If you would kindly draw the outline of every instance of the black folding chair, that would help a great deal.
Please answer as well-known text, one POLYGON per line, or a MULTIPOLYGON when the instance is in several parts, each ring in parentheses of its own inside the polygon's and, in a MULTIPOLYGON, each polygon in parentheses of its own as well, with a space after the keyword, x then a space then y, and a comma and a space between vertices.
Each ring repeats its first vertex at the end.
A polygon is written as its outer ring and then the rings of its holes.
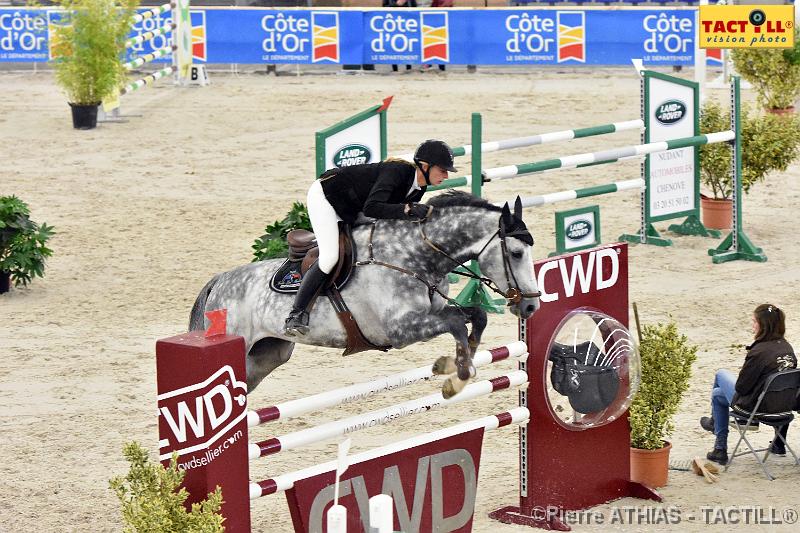
POLYGON ((770 454, 769 448, 754 449, 746 436, 751 424, 755 421, 773 427, 775 436, 773 442, 780 440, 795 459, 795 465, 800 464, 800 460, 784 438, 780 431, 781 427, 790 423, 794 418, 793 412, 800 387, 800 369, 792 369, 773 374, 769 376, 752 412, 746 410, 738 406, 733 406, 731 412, 737 431, 741 435, 725 468, 726 472, 736 456, 753 454, 769 480, 774 480, 765 464, 770 454), (737 454, 738 448, 743 440, 750 449, 737 454), (770 406, 770 413, 759 412, 763 402, 770 406), (759 456, 759 452, 766 452, 763 457, 759 456), (765 398, 769 401, 764 402, 765 398))

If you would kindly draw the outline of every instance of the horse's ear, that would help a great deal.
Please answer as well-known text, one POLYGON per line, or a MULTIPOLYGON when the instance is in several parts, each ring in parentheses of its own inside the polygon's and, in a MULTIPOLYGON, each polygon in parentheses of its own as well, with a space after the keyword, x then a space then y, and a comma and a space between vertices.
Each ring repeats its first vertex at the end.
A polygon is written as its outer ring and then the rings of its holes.
POLYGON ((514 215, 517 219, 522 220, 522 201, 520 197, 521 196, 517 196, 515 201, 514 208, 514 215))
POLYGON ((508 202, 506 202, 503 206, 501 212, 501 218, 505 221, 511 222, 510 221, 511 217, 511 213, 508 202))

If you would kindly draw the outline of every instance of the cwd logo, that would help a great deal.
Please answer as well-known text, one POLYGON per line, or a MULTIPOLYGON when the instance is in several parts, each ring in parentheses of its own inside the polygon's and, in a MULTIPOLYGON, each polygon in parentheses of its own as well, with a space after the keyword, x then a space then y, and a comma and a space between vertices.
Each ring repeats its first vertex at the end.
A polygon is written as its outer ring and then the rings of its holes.
POLYGON ((559 63, 570 60, 585 63, 586 59, 586 43, 585 12, 565 12, 557 11, 558 41, 558 51, 557 60, 559 63))
POLYGON ((328 61, 338 64, 340 55, 339 38, 339 22, 338 13, 312 12, 312 62, 328 61))
MULTIPOLYGON (((159 395, 158 400, 158 412, 170 430, 170 436, 160 441, 159 445, 162 449, 168 447, 182 455, 207 448, 222 437, 246 416, 246 383, 235 380, 233 369, 226 364, 203 382, 159 395)), ((169 459, 171 452, 160 455, 160 460, 169 459)))
POLYGON ((449 33, 448 14, 444 12, 421 12, 420 14, 422 45, 422 62, 433 60, 440 60, 445 62, 449 62, 449 33))
POLYGON ((207 50, 206 45, 207 41, 206 22, 206 15, 204 10, 202 11, 190 11, 191 31, 191 51, 193 60, 203 61, 207 61, 207 50))
POLYGON ((619 279, 620 267, 619 252, 611 248, 603 248, 580 255, 563 257, 549 261, 540 266, 537 275, 537 284, 542 293, 541 301, 546 304, 560 299, 558 287, 562 287, 564 291, 564 297, 568 299, 573 297, 576 293, 587 294, 592 291, 600 291, 614 286, 619 279), (558 279, 559 283, 548 284, 548 275, 549 271, 554 271, 553 277, 558 279), (553 288, 552 292, 548 292, 548 288, 553 288))

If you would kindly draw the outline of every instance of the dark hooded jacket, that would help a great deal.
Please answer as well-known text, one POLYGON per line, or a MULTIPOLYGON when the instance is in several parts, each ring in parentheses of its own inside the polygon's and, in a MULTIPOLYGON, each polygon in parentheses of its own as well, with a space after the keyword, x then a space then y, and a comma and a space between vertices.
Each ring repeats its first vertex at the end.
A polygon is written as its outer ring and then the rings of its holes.
MULTIPOLYGON (((732 404, 740 407, 747 411, 751 411, 755 406, 759 396, 763 390, 768 377, 778 371, 785 370, 797 367, 797 360, 792 347, 786 340, 781 338, 776 340, 764 341, 757 341, 747 348, 747 354, 737 379, 732 404)), ((777 398, 769 394, 759 408, 760 413, 775 413, 781 408, 777 405, 787 401, 791 404, 791 399, 777 398)))

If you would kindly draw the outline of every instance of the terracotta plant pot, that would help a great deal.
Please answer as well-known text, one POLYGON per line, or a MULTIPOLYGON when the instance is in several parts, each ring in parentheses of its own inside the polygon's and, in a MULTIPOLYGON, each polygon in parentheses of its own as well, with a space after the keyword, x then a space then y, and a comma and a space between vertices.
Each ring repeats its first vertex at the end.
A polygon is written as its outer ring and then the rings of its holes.
POLYGON ((732 199, 724 199, 718 200, 701 195, 702 222, 705 227, 711 229, 728 229, 732 227, 732 199))
POLYGON ((10 272, 0 271, 0 294, 10 291, 10 272))
POLYGON ((645 450, 634 448, 630 448, 630 479, 653 489, 667 485, 668 479, 669 453, 671 448, 671 443, 665 442, 665 447, 655 450, 645 450))
POLYGON ((785 115, 794 114, 795 110, 795 106, 791 106, 786 108, 766 108, 766 111, 772 114, 781 115, 785 115))

